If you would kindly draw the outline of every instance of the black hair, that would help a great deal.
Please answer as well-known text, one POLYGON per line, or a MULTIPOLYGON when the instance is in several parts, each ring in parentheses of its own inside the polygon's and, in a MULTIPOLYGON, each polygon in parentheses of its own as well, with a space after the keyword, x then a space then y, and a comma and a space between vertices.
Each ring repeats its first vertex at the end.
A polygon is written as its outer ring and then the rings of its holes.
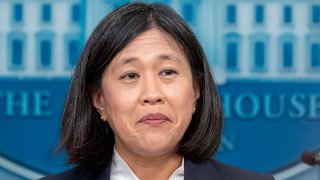
POLYGON ((142 33, 152 28, 157 28, 171 37, 176 41, 185 54, 190 65, 194 82, 198 83, 200 92, 200 96, 197 102, 197 108, 192 117, 191 122, 178 146, 178 152, 186 158, 195 162, 199 162, 207 160, 217 151, 221 138, 223 122, 223 115, 220 100, 212 74, 203 50, 195 35, 178 14, 168 6, 160 4, 147 4, 139 2, 135 2, 124 5, 113 11, 103 19, 95 29, 87 41, 73 75, 63 111, 60 141, 59 148, 65 151, 68 159, 68 163, 78 164, 88 169, 101 170, 111 158, 115 141, 113 132, 108 123, 101 120, 99 114, 93 105, 91 92, 93 88, 100 87, 103 73, 115 56, 129 43, 136 37, 142 33))

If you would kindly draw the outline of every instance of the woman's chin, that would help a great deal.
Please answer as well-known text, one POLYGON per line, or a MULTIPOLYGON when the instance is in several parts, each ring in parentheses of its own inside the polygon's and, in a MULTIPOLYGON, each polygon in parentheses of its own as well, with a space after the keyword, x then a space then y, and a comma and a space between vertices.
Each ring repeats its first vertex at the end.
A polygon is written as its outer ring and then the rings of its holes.
POLYGON ((172 147, 172 145, 162 145, 158 143, 154 143, 153 145, 144 146, 140 148, 139 153, 141 155, 150 157, 154 157, 158 156, 167 155, 175 152, 176 151, 176 147, 172 147))

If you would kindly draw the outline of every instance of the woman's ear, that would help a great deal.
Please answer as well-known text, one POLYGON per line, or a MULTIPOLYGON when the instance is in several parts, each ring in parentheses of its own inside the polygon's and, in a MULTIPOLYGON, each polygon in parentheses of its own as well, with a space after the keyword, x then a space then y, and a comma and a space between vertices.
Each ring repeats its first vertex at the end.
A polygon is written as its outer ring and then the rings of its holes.
POLYGON ((92 88, 91 92, 91 96, 93 105, 99 113, 101 117, 102 120, 104 120, 106 116, 105 111, 103 110, 105 110, 103 94, 101 90, 102 89, 96 88, 92 88))
POLYGON ((200 96, 200 87, 198 79, 197 81, 196 79, 193 83, 193 87, 195 95, 194 93, 194 100, 197 101, 200 96))

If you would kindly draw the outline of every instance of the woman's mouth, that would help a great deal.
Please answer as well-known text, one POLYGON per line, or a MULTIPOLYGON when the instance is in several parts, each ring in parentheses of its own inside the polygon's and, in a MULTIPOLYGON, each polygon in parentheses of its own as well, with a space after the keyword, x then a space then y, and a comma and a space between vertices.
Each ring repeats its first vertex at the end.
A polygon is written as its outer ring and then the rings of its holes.
POLYGON ((161 125, 161 124, 166 122, 169 121, 169 118, 166 116, 160 113, 150 113, 141 118, 139 122, 150 125, 151 126, 157 126, 161 125))

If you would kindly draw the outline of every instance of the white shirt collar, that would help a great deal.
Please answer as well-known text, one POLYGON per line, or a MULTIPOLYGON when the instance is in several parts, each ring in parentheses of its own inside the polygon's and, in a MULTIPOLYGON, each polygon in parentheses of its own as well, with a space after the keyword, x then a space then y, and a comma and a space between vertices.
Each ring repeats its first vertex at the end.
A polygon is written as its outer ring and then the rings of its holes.
MULTIPOLYGON (((139 179, 133 172, 127 164, 120 156, 116 150, 114 147, 111 168, 111 172, 110 179, 113 180, 139 180, 139 179)), ((172 180, 183 180, 184 178, 184 158, 182 158, 182 161, 181 166, 176 169, 172 174, 169 179, 172 180)))

